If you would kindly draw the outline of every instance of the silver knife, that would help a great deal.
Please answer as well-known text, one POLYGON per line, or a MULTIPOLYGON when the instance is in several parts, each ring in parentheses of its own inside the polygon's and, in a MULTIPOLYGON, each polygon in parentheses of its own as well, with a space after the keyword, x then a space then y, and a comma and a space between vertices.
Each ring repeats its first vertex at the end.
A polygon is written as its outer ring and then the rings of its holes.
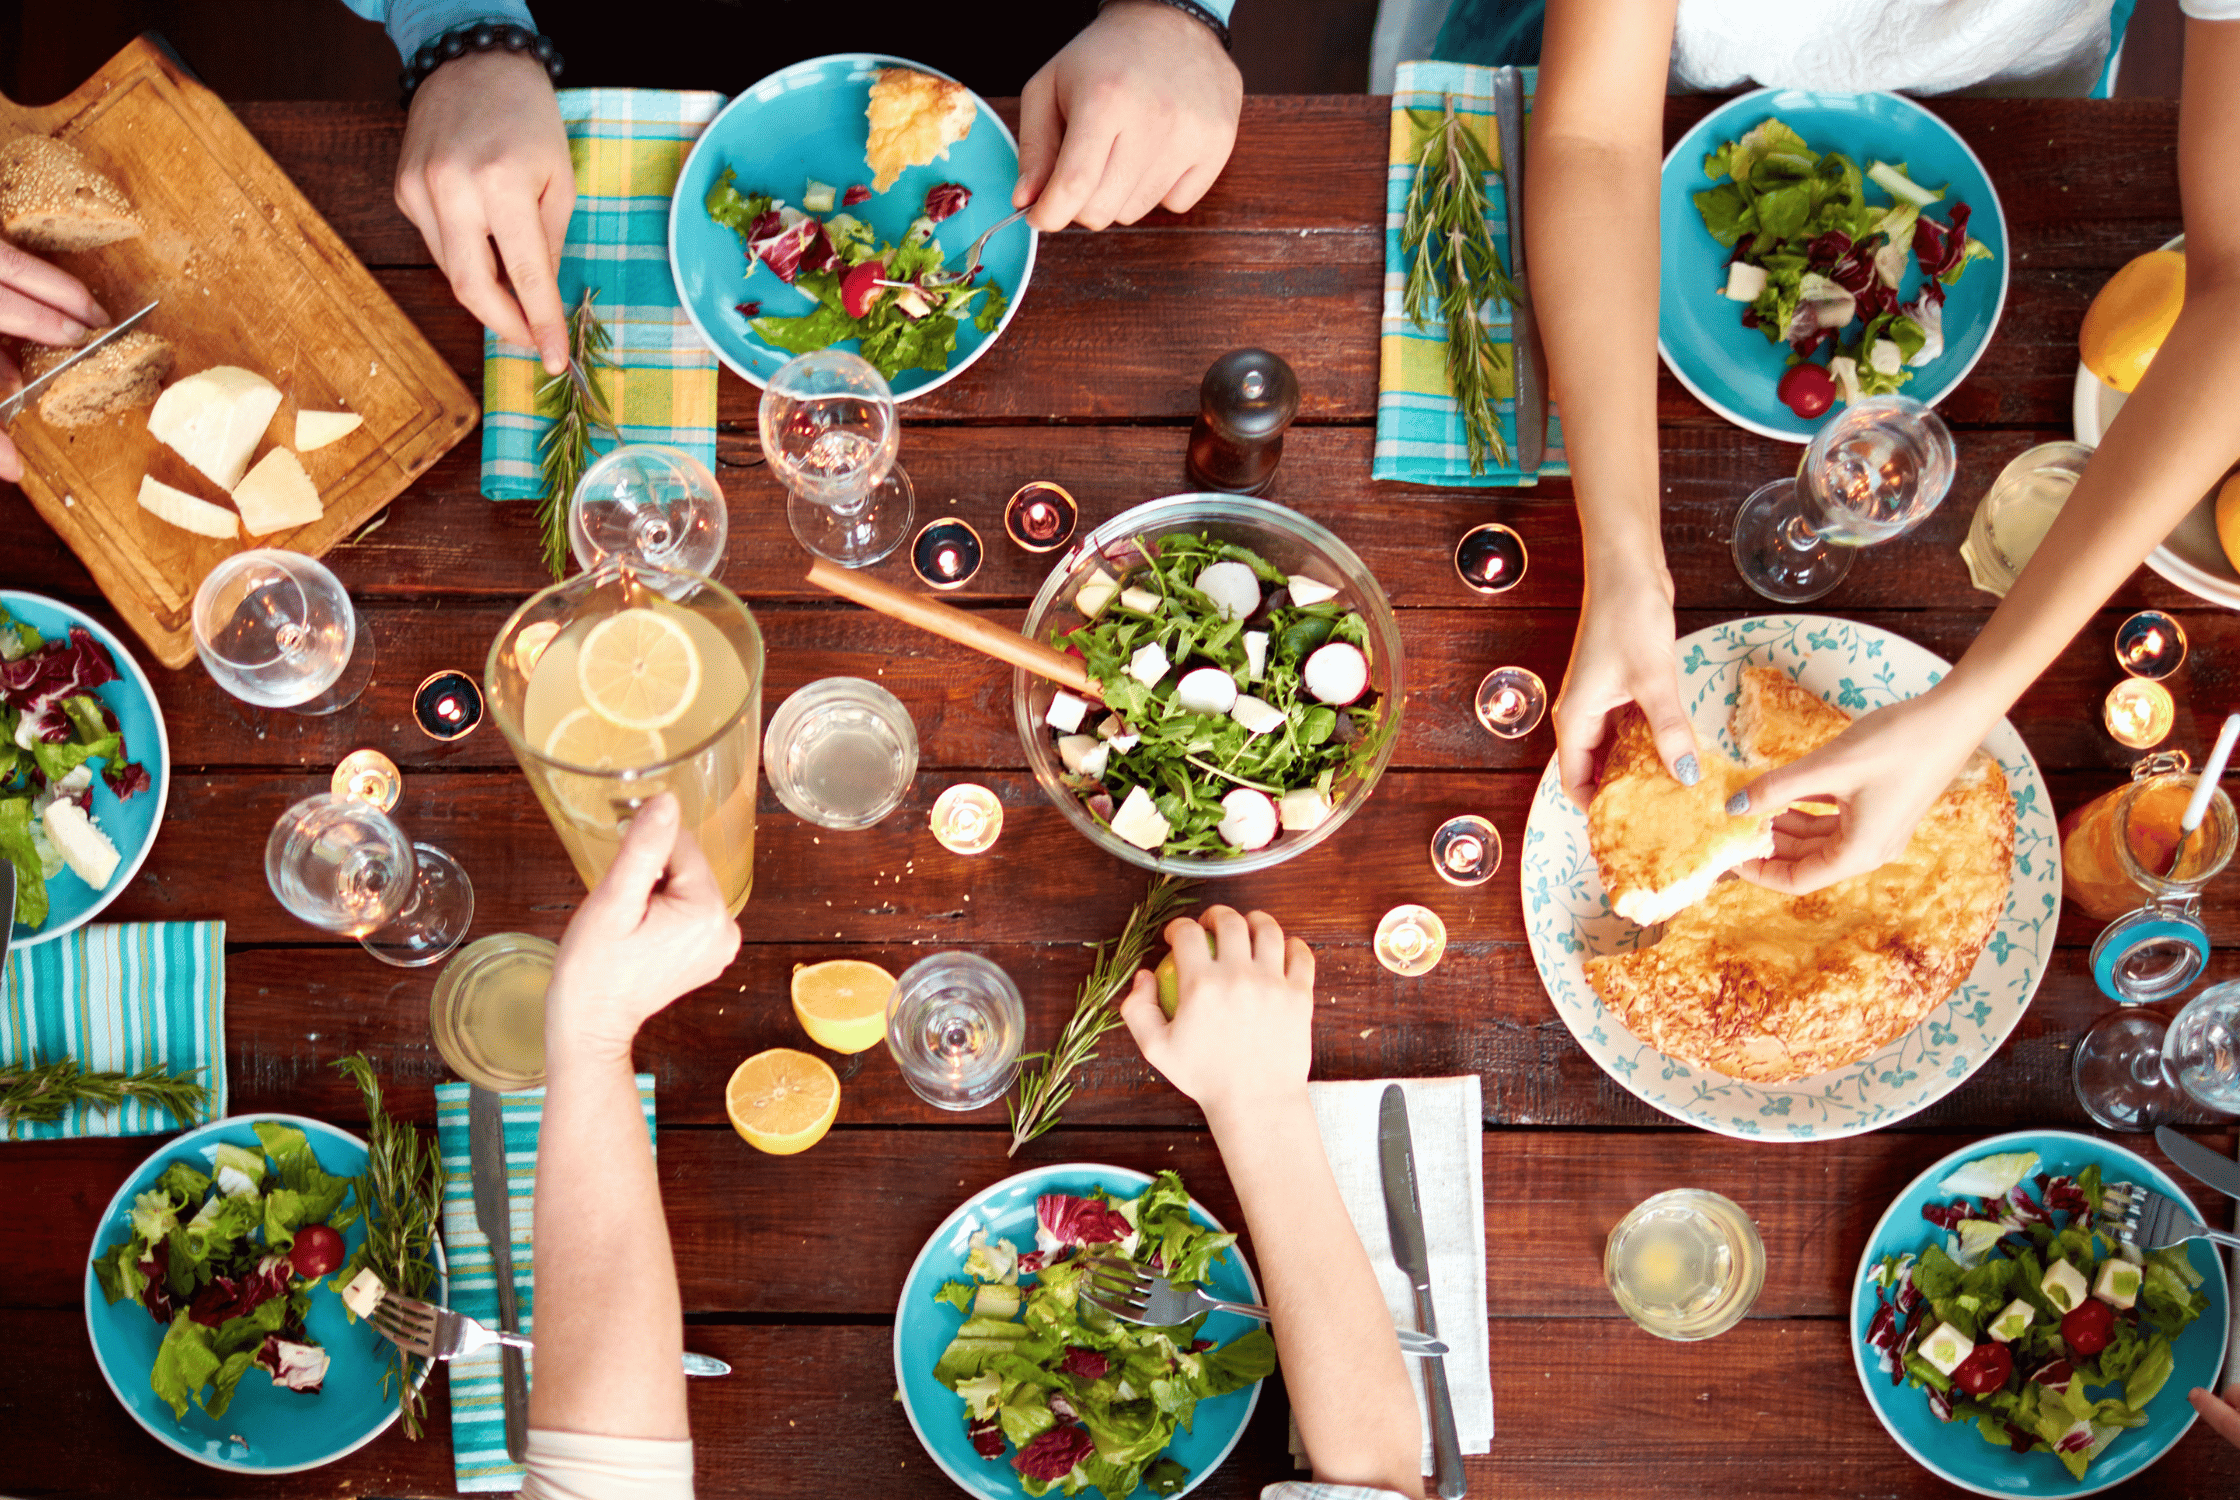
POLYGON ((0 978, 4 978, 6 962, 12 940, 17 879, 17 872, 12 862, 0 858, 0 978))
POLYGON ((2230 1197, 2240 1199, 2240 1162, 2225 1158, 2167 1126, 2161 1126, 2155 1132, 2156 1143, 2173 1163, 2205 1185, 2230 1197))
MULTIPOLYGON (((1408 1113, 1404 1092, 1397 1083, 1386 1087, 1380 1104, 1379 1147, 1383 1187, 1394 1260, 1413 1288, 1419 1327, 1426 1336, 1438 1337, 1432 1301, 1426 1237, 1421 1215, 1408 1113)), ((1426 1357, 1422 1362, 1433 1432, 1435 1490, 1442 1500, 1455 1500, 1468 1492, 1443 1357, 1426 1357)))
MULTIPOLYGON (((469 1142, 472 1189, 477 1227, 489 1242, 501 1326, 506 1332, 519 1334, 518 1302, 511 1256, 510 1184, 503 1131, 502 1102, 496 1093, 475 1085, 470 1092, 469 1142)), ((522 1353, 516 1348, 501 1349, 504 1426, 508 1456, 517 1464, 525 1461, 527 1382, 522 1353)))
POLYGON ((1514 66, 1495 70, 1494 99, 1510 240, 1510 274, 1520 296, 1512 311, 1515 401, 1518 438, 1516 460, 1520 472, 1535 475, 1545 458, 1548 406, 1545 362, 1527 276, 1524 213, 1525 125, 1521 76, 1514 66))
POLYGON ((26 403, 47 385, 125 333, 159 305, 157 301, 152 301, 75 351, 59 365, 27 384, 12 396, 0 402, 0 425, 11 423, 19 416, 26 403))

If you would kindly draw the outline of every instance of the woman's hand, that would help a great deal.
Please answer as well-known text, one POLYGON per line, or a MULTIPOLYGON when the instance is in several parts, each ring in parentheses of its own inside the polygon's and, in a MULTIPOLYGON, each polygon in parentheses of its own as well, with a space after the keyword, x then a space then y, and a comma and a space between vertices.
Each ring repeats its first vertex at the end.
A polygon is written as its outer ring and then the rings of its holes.
POLYGON ((2221 1397, 2208 1389, 2196 1388, 2188 1392, 2188 1399, 2210 1428, 2230 1444, 2240 1448, 2240 1380, 2226 1385, 2221 1397))
POLYGON ((1027 219, 1039 231, 1054 232, 1076 222, 1091 230, 1135 222, 1157 205, 1179 213, 1193 207, 1217 178, 1233 147, 1243 92, 1241 76, 1210 28, 1176 9, 1144 0, 1116 0, 1025 84, 1020 107, 1020 171, 1013 206, 1035 205, 1027 219))
MULTIPOLYGON (((40 345, 67 346, 81 343, 94 331, 112 321, 84 285, 71 275, 22 250, 0 240, 0 333, 40 345)), ((18 481, 23 473, 20 456, 5 430, 0 428, 0 480, 18 481)), ((0 348, 0 400, 14 393, 22 384, 19 368, 8 351, 0 348)))
POLYGON ((1171 1022, 1162 1012, 1153 973, 1139 970, 1120 1011, 1147 1062, 1199 1105, 1211 1121, 1290 1102, 1303 1103, 1310 1063, 1315 961, 1305 941, 1286 937, 1274 919, 1260 910, 1247 915, 1217 904, 1196 919, 1178 918, 1164 930, 1176 962, 1179 1002, 1171 1022))
POLYGON ((1671 774, 1684 785, 1694 785, 1702 776, 1693 729, 1680 699, 1670 576, 1659 566, 1654 575, 1627 586, 1607 590, 1590 581, 1565 679, 1554 713, 1560 775, 1567 794, 1584 808, 1596 791, 1599 751, 1606 746, 1612 715, 1630 703, 1638 705, 1646 717, 1659 754, 1671 774))
POLYGON ((537 349, 549 374, 564 371, 568 357, 566 321, 555 272, 575 198, 573 164, 549 77, 542 63, 526 53, 495 51, 471 54, 442 65, 421 84, 411 103, 394 192, 399 209, 417 226, 460 302, 504 341, 537 349), (511 291, 497 281, 497 262, 502 262, 511 291))

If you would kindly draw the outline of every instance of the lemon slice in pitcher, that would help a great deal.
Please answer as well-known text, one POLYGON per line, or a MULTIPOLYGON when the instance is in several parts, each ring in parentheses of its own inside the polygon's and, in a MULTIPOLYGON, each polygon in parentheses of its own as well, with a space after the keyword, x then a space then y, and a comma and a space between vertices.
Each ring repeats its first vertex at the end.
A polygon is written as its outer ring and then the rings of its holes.
MULTIPOLYGON (((588 708, 577 708, 564 715, 554 726, 542 747, 544 755, 563 764, 600 770, 629 770, 656 765, 667 756, 666 740, 658 731, 627 728, 613 723, 588 708)), ((618 822, 611 787, 604 779, 554 769, 545 777, 548 788, 575 821, 593 829, 610 829, 618 822)))
POLYGON ((702 682, 700 654, 682 625, 656 608, 635 607, 622 610, 594 626, 584 639, 577 664, 578 682, 586 702, 598 716, 623 729, 655 731, 676 723, 693 703, 702 682))

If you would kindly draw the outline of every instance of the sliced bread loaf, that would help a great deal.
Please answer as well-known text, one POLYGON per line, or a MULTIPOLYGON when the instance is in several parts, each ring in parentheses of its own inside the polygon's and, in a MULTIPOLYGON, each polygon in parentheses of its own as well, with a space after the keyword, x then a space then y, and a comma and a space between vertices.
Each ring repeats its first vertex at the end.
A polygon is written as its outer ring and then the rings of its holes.
MULTIPOLYGON (((126 333, 56 379, 33 399, 39 415, 55 427, 72 428, 94 425, 122 411, 152 404, 176 366, 173 347, 159 335, 137 328, 126 333)), ((26 349, 20 362, 25 383, 35 380, 72 355, 72 349, 33 346, 26 349)))
POLYGON ((44 252, 81 252, 142 234, 142 222, 121 189, 73 145, 41 135, 23 134, 0 143, 0 231, 21 248, 44 252))

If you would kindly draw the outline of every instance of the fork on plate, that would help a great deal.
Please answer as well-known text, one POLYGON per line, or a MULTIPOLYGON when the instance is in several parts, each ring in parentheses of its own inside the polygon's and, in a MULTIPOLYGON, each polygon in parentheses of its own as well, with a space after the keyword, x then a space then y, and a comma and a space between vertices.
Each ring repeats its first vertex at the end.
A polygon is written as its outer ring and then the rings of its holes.
MULTIPOLYGON (((497 1345, 531 1351, 534 1345, 528 1337, 492 1329, 467 1314, 384 1289, 366 1319, 377 1332, 407 1352, 433 1360, 447 1361, 497 1345)), ((682 1358, 687 1375, 717 1376, 731 1373, 728 1363, 687 1351, 682 1358)))
POLYGON ((2130 1182, 2107 1183, 2102 1190, 2101 1214, 2118 1222, 2118 1236, 2123 1244, 2143 1252, 2163 1249, 2199 1238, 2232 1248, 2240 1248, 2240 1236, 2207 1227, 2178 1201, 2158 1191, 2130 1182))
MULTIPOLYGON (((1120 1320, 1152 1327, 1172 1327, 1207 1311, 1226 1311, 1268 1322, 1272 1316, 1265 1306, 1213 1298, 1195 1285, 1182 1286, 1132 1261, 1109 1257, 1086 1257, 1083 1262, 1088 1281, 1081 1295, 1120 1320)), ((1403 1352, 1430 1357, 1449 1353, 1447 1344, 1412 1329, 1396 1329, 1403 1352)))
POLYGON ((937 270, 924 275, 920 282, 877 280, 875 284, 882 287, 940 290, 969 282, 979 271, 984 247, 996 233, 1023 218, 1032 205, 1027 208, 1018 208, 985 231, 969 247, 963 264, 956 270, 937 270))

